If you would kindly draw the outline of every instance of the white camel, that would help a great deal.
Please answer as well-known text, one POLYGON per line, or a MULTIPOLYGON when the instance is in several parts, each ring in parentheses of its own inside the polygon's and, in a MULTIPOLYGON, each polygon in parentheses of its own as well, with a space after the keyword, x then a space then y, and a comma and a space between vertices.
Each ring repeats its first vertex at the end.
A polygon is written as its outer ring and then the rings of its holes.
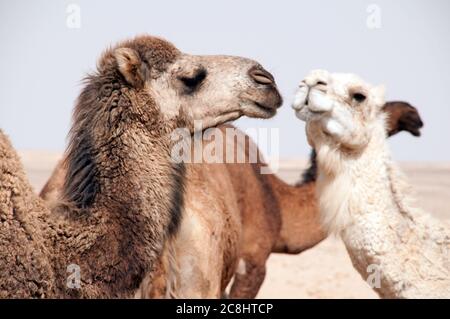
POLYGON ((365 280, 371 283, 375 291, 383 298, 450 298, 450 226, 422 212, 414 206, 403 176, 392 162, 386 141, 385 117, 381 109, 384 103, 384 87, 371 87, 353 74, 334 74, 319 69, 309 74, 301 84, 293 105, 297 116, 306 123, 306 131, 309 144, 316 149, 319 175, 317 181, 317 190, 320 209, 324 226, 330 232, 339 234, 343 239, 354 266, 365 280))

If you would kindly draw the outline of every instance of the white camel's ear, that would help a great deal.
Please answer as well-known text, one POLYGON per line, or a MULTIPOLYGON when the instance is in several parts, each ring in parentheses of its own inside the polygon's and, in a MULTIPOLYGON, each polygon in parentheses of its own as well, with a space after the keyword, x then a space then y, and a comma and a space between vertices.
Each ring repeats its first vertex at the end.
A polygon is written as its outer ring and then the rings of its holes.
POLYGON ((385 92, 386 90, 384 85, 379 85, 377 86, 372 88, 370 92, 372 96, 372 99, 375 105, 380 109, 384 106, 385 102, 385 92))
POLYGON ((145 79, 142 70, 142 62, 137 52, 130 48, 117 48, 114 52, 114 56, 116 60, 118 68, 122 75, 124 76, 128 83, 137 88, 141 88, 144 84, 145 79))

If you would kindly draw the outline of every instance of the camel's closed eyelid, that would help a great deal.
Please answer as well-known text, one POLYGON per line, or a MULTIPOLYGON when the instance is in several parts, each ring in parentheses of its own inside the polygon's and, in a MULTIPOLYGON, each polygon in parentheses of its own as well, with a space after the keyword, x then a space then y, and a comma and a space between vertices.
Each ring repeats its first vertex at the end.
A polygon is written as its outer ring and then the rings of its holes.
POLYGON ((191 93, 197 89, 198 89, 199 85, 204 81, 207 76, 207 70, 203 67, 199 67, 201 68, 196 69, 193 75, 188 76, 184 75, 178 77, 178 78, 183 84, 189 93, 191 93))

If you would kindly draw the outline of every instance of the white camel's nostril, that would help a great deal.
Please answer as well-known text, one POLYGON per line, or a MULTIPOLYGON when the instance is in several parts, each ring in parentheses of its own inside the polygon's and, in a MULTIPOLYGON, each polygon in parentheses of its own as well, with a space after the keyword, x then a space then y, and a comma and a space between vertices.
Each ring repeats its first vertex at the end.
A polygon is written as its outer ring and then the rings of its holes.
POLYGON ((303 108, 306 102, 308 94, 308 88, 305 84, 304 86, 300 86, 294 98, 293 105, 292 103, 292 108, 295 110, 299 110, 303 108))

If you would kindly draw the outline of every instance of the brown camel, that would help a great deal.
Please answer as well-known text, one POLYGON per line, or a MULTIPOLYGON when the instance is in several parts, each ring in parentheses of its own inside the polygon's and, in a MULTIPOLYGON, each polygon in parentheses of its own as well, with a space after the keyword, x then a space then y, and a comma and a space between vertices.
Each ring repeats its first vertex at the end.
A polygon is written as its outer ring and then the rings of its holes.
POLYGON ((184 182, 187 172, 183 164, 175 164, 170 156, 174 142, 171 135, 177 127, 187 127, 189 134, 194 132, 194 120, 202 120, 203 128, 211 127, 244 115, 259 117, 271 117, 282 102, 271 75, 255 62, 244 58, 221 56, 195 56, 182 53, 166 41, 148 36, 141 36, 121 43, 105 52, 99 61, 96 73, 89 76, 76 104, 63 167, 66 171, 58 200, 53 200, 50 208, 33 193, 16 153, 4 133, 0 132, 0 297, 129 297, 134 295, 144 278, 151 278, 166 241, 179 231, 181 214, 184 201, 184 182))
MULTIPOLYGON (((197 207, 197 209, 188 209, 182 222, 184 231, 182 236, 178 233, 178 243, 170 245, 177 247, 180 252, 176 255, 178 259, 186 260, 183 269, 188 269, 188 280, 178 277, 178 284, 186 286, 178 289, 179 294, 189 297, 219 296, 230 279, 230 272, 215 271, 212 275, 207 268, 190 272, 192 265, 209 266, 209 270, 221 270, 223 266, 233 270, 236 259, 236 248, 225 250, 216 242, 205 243, 211 225, 216 225, 216 231, 220 231, 234 243, 237 237, 236 230, 236 222, 242 222, 243 230, 239 255, 242 260, 239 267, 229 297, 255 298, 265 276, 265 264, 270 252, 299 253, 315 245, 326 237, 320 226, 317 208, 314 200, 316 169, 314 156, 311 157, 311 165, 304 175, 304 181, 296 186, 287 184, 274 175, 260 175, 260 168, 266 165, 261 156, 258 163, 250 164, 248 158, 248 152, 252 140, 241 132, 236 132, 245 138, 245 145, 236 146, 236 141, 227 139, 227 143, 237 148, 242 147, 246 155, 245 164, 187 164, 191 177, 187 179, 187 189, 184 196, 192 199, 184 207, 196 206, 192 202, 207 204, 216 201, 229 203, 219 205, 221 209, 211 210, 211 207, 197 207), (222 223, 217 223, 217 219, 222 220, 229 216, 234 225, 225 231, 221 227, 222 223), (242 221, 238 221, 235 215, 228 213, 235 210, 232 200, 236 201, 242 221), (190 231, 195 221, 201 220, 204 227, 190 231), (215 277, 215 285, 207 285, 197 284, 207 282, 215 277), (201 286, 210 287, 202 292, 201 286), (209 198, 199 200, 199 196, 209 198), (221 181, 219 185, 213 181, 221 181), (192 245, 197 241, 198 245, 192 245), (190 249, 190 253, 184 253, 190 249)), ((423 125, 416 109, 405 102, 396 102, 394 106, 384 109, 391 117, 391 125, 387 128, 391 135, 403 130, 417 133, 423 125), (399 129, 398 124, 406 122, 404 118, 417 118, 410 122, 399 129)), ((56 196, 65 178, 65 169, 59 164, 41 192, 43 199, 50 200, 56 196)), ((166 296, 167 273, 161 269, 160 277, 151 284, 148 280, 144 283, 140 297, 157 297, 166 296)), ((223 125, 219 127, 222 132, 233 126, 223 125)), ((170 256, 163 258, 167 264, 170 256)))

